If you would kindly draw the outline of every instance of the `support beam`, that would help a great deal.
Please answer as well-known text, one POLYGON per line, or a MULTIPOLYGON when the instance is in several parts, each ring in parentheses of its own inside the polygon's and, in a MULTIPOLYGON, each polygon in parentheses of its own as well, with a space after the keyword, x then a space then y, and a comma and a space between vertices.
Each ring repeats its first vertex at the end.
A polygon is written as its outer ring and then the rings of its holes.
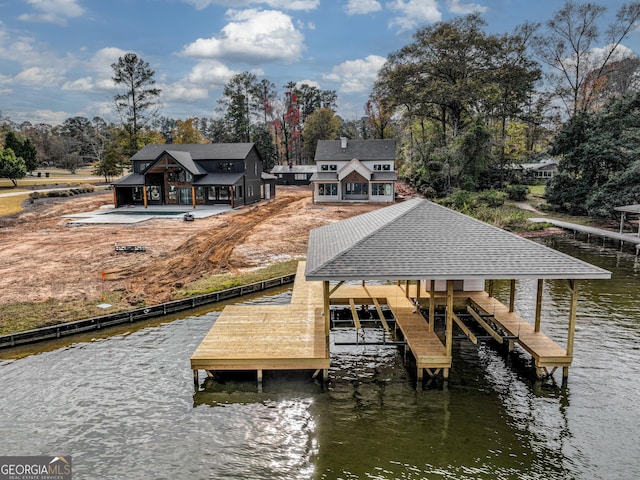
POLYGON ((359 321, 359 318, 356 306, 353 298, 350 298, 349 301, 350 306, 354 323, 356 331, 361 329, 361 325, 359 321))
POLYGON ((410 298, 410 291, 409 293, 410 282, 411 281, 407 280, 405 282, 405 292, 406 298, 410 298))
POLYGON ((489 297, 493 297, 493 292, 494 282, 493 280, 489 280, 488 283, 488 293, 489 297))
POLYGON ((434 333, 435 327, 435 280, 430 280, 430 288, 429 311, 429 331, 434 333))
POLYGON ((330 326, 330 286, 329 281, 323 281, 323 313, 325 325, 325 333, 327 341, 327 349, 329 344, 330 326))
POLYGON ((513 278, 510 282, 510 292, 509 311, 510 313, 514 312, 515 302, 515 286, 516 282, 513 278))
POLYGON ((332 295, 340 286, 344 284, 344 281, 339 281, 337 285, 332 289, 329 291, 329 295, 332 295))
POLYGON ((472 315, 475 320, 482 326, 484 330, 492 336, 498 343, 502 344, 505 340, 486 322, 484 320, 471 306, 467 306, 467 312, 472 315))
POLYGON ((535 313, 535 319, 534 332, 540 332, 541 324, 541 313, 542 303, 543 283, 543 279, 538 279, 537 284, 536 306, 535 313))
MULTIPOLYGON (((577 280, 573 279, 569 281, 569 288, 571 292, 571 297, 569 317, 569 322, 567 344, 566 352, 568 356, 572 356, 573 354, 576 319, 578 296, 578 289, 577 280)), ((568 376, 569 367, 563 367, 563 378, 568 376)))
POLYGON ((455 313, 452 313, 452 316, 453 320, 458 326, 465 334, 474 345, 477 345, 478 341, 477 338, 460 319, 455 313))
POLYGON ((257 372, 257 384, 258 392, 261 393, 262 393, 263 389, 263 371, 262 369, 258 369, 257 372))
POLYGON ((196 187, 192 185, 192 205, 195 210, 196 207, 196 187))
POLYGON ((388 324, 384 316, 384 314, 376 297, 371 294, 366 288, 366 285, 364 288, 367 293, 367 295, 371 298, 373 302, 379 317, 382 325, 386 332, 389 333, 390 329, 388 324))
POLYGON ((446 317, 446 339, 445 344, 447 357, 452 357, 453 321, 454 287, 454 280, 447 280, 447 294, 446 317))
POLYGON ((143 203, 145 210, 148 206, 147 195, 147 192, 146 185, 143 185, 143 203))
POLYGON ((421 280, 416 280, 416 298, 418 301, 419 303, 421 296, 421 280))
POLYGON ((114 187, 113 190, 113 199, 114 207, 117 208, 118 208, 117 195, 117 188, 114 187))
POLYGON ((194 383, 195 388, 197 389, 199 386, 199 374, 198 369, 193 369, 194 383))

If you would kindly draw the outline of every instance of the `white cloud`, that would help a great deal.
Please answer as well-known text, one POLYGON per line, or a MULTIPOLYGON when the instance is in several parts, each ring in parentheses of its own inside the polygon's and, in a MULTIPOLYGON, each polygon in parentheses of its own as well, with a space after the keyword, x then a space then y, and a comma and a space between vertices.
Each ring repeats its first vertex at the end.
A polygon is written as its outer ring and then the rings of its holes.
POLYGON ((303 35, 295 29, 291 17, 279 11, 268 10, 264 11, 250 10, 242 11, 228 11, 232 21, 224 27, 219 36, 206 39, 200 38, 185 47, 182 53, 189 57, 204 59, 224 59, 249 63, 280 61, 290 63, 299 59, 303 49, 303 35))
POLYGON ((332 73, 324 76, 327 81, 340 82, 340 90, 345 93, 356 92, 365 92, 370 90, 376 78, 378 72, 386 61, 386 58, 375 55, 370 55, 363 59, 350 60, 333 67, 332 73))
POLYGON ((425 23, 434 23, 440 21, 442 17, 441 13, 438 8, 437 0, 395 0, 387 5, 389 9, 399 11, 400 15, 392 19, 389 23, 390 28, 396 26, 402 31, 412 30, 418 25, 425 23))
POLYGON ((321 0, 183 0, 184 2, 194 6, 198 10, 204 9, 210 5, 219 5, 228 6, 236 8, 245 6, 256 5, 265 5, 271 8, 275 8, 285 10, 302 10, 307 11, 315 9, 319 6, 321 0))
POLYGON ((447 2, 449 10, 453 13, 458 14, 464 15, 469 14, 476 12, 483 13, 489 9, 485 6, 473 3, 461 3, 461 0, 448 0, 447 2))
POLYGON ((346 13, 349 15, 366 14, 379 11, 383 8, 378 0, 349 0, 345 8, 346 13))
POLYGON ((194 66, 186 78, 186 81, 193 84, 211 87, 223 87, 231 77, 239 72, 231 70, 227 66, 220 62, 214 60, 212 61, 203 61, 194 66))
POLYGON ((27 13, 19 16, 20 20, 26 21, 47 23, 51 23, 63 26, 67 25, 67 19, 81 17, 84 13, 84 8, 78 2, 78 0, 25 0, 38 12, 34 13, 27 13))
POLYGON ((68 91, 87 92, 92 91, 94 86, 92 77, 83 77, 78 79, 65 82, 62 86, 62 90, 68 91))
POLYGON ((63 75, 54 68, 31 67, 23 70, 14 77, 14 82, 25 84, 30 84, 38 88, 56 85, 63 81, 64 79, 63 75))
POLYGON ((167 101, 188 102, 192 102, 198 100, 203 100, 208 98, 208 89, 203 87, 195 87, 191 85, 183 85, 178 83, 172 85, 162 86, 162 98, 167 101))

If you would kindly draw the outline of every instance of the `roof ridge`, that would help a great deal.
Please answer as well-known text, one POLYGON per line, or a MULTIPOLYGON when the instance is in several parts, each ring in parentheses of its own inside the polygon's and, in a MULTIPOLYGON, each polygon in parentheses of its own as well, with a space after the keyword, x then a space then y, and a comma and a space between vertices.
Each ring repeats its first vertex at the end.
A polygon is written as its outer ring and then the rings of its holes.
POLYGON ((384 209, 390 209, 394 207, 403 207, 408 203, 413 202, 414 204, 406 208, 406 210, 396 217, 392 215, 378 227, 374 228, 356 242, 350 245, 349 248, 340 250, 337 254, 329 258, 321 264, 316 266, 313 270, 319 270, 327 264, 339 258, 349 252, 355 247, 363 243, 383 228, 394 222, 399 218, 402 218, 419 206, 421 203, 427 200, 417 198, 413 198, 404 202, 398 203, 388 207, 384 207, 383 209, 375 210, 343 220, 343 222, 360 220, 364 217, 384 209))

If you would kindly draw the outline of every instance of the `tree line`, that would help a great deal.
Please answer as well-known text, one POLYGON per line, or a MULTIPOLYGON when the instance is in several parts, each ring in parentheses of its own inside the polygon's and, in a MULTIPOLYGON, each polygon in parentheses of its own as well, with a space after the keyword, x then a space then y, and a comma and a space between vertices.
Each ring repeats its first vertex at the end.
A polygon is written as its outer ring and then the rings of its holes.
POLYGON ((548 200, 564 210, 596 211, 585 206, 602 201, 597 191, 615 191, 609 182, 635 167, 631 157, 638 134, 635 124, 640 58, 620 45, 640 22, 640 2, 632 2, 617 9, 614 20, 604 29, 600 27, 607 7, 592 2, 580 3, 568 0, 544 23, 525 22, 509 33, 488 33, 482 14, 465 15, 417 29, 410 43, 389 55, 378 75, 361 119, 348 121, 337 116, 337 92, 292 82, 284 85, 281 96, 274 82, 245 71, 233 77, 225 85, 212 118, 173 119, 159 116, 159 89, 155 86, 154 73, 143 59, 129 53, 112 65, 115 84, 121 89, 114 99, 120 123, 107 123, 103 119, 69 118, 60 126, 5 123, 2 128, 34 143, 40 161, 71 168, 81 159, 89 159, 105 178, 118 174, 130 156, 147 143, 255 142, 264 157, 267 170, 274 164, 312 164, 317 140, 340 138, 395 138, 399 147, 399 175, 426 196, 441 197, 458 189, 475 190, 502 188, 515 181, 513 165, 556 155, 560 160, 558 177, 548 185, 548 200), (628 115, 611 124, 612 115, 628 115))

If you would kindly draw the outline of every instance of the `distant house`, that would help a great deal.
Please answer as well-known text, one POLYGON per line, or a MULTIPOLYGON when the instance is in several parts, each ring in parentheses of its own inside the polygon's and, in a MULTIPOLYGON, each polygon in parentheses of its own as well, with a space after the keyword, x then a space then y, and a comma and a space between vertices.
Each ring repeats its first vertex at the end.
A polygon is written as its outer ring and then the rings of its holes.
POLYGON ((393 202, 395 198, 394 192, 397 173, 395 168, 396 152, 395 140, 349 140, 343 138, 339 140, 324 140, 318 141, 315 157, 316 171, 311 178, 313 189, 313 197, 315 202, 338 202, 355 201, 378 202, 393 202))
POLYGON ((138 205, 191 205, 194 209, 198 205, 228 204, 233 208, 275 196, 274 178, 263 177, 263 159, 253 143, 222 143, 220 144, 154 144, 146 146, 131 158, 132 173, 113 183, 115 207, 129 204, 138 205))
POLYGON ((523 179, 541 180, 545 181, 556 176, 558 169, 558 162, 552 159, 544 159, 539 162, 533 163, 513 164, 511 167, 514 172, 520 175, 523 179))
POLYGON ((309 185, 311 177, 316 171, 316 165, 277 165, 273 167, 270 173, 277 177, 277 184, 282 185, 309 185))

